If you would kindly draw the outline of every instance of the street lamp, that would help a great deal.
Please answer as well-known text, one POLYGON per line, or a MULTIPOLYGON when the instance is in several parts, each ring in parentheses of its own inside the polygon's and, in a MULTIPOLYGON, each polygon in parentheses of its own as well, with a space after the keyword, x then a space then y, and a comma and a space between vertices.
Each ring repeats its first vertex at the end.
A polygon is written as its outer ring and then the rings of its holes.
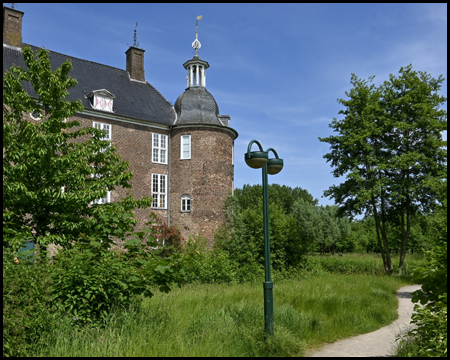
POLYGON ((264 233, 265 265, 265 282, 263 283, 264 293, 264 306, 265 328, 267 335, 273 335, 274 331, 273 306, 273 282, 271 281, 270 266, 270 250, 269 227, 269 212, 268 189, 268 174, 274 175, 280 172, 283 167, 283 160, 278 158, 278 154, 274 149, 270 148, 264 151, 260 143, 256 140, 252 140, 249 144, 247 153, 244 155, 245 161, 249 167, 256 169, 262 168, 263 196, 263 211, 264 233), (260 150, 258 151, 251 152, 251 147, 253 143, 257 144, 260 150), (268 157, 269 151, 273 152, 276 158, 270 159, 268 157))

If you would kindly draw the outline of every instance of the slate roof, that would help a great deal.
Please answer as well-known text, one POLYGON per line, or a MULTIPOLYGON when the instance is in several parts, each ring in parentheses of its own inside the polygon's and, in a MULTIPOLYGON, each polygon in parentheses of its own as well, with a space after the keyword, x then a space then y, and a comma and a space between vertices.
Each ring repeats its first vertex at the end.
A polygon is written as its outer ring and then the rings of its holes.
MULTIPOLYGON (((68 90, 69 94, 66 99, 70 101, 80 99, 86 109, 106 113, 100 110, 96 110, 91 107, 89 99, 85 97, 93 90, 105 89, 111 92, 115 96, 113 109, 115 114, 145 121, 167 125, 172 125, 175 120, 175 114, 172 105, 151 85, 147 82, 143 82, 131 81, 125 69, 124 70, 58 53, 50 50, 50 59, 53 71, 60 67, 63 62, 67 59, 71 60, 73 68, 69 74, 79 82, 75 87, 68 90)), ((22 54, 20 50, 3 45, 3 74, 13 65, 17 65, 26 68, 22 54)), ((36 96, 32 88, 31 84, 28 83, 23 86, 31 96, 36 96)), ((39 48, 35 46, 29 45, 35 53, 39 48)))
POLYGON ((204 87, 198 86, 188 88, 185 92, 180 95, 174 104, 174 108, 177 114, 177 118, 176 125, 193 124, 206 124, 223 126, 221 122, 218 120, 219 110, 218 106, 213 96, 204 87))

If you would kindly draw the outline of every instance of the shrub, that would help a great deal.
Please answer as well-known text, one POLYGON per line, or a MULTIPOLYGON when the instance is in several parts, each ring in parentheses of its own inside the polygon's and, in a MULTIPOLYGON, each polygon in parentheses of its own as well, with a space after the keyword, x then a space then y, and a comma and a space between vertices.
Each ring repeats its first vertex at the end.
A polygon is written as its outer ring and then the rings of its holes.
POLYGON ((33 347, 41 340, 42 335, 50 330, 58 316, 51 301, 52 281, 49 275, 52 269, 52 265, 46 262, 34 263, 8 249, 3 246, 3 356, 28 356, 33 347))
POLYGON ((427 261, 425 265, 415 269, 413 273, 415 279, 422 284, 422 288, 414 292, 412 301, 417 303, 426 304, 423 308, 416 304, 414 308, 416 312, 412 317, 412 323, 416 324, 417 328, 408 333, 414 339, 417 350, 416 356, 447 356, 447 243, 441 243, 430 250, 426 252, 427 261))
POLYGON ((180 283, 179 275, 181 271, 181 259, 176 255, 163 258, 158 257, 148 248, 157 246, 156 242, 150 235, 145 242, 143 240, 145 233, 151 233, 151 230, 134 233, 139 237, 127 240, 124 246, 124 251, 114 252, 108 249, 109 244, 82 234, 73 247, 62 249, 55 258, 55 271, 51 274, 54 281, 54 290, 53 295, 61 309, 80 324, 91 323, 103 323, 113 308, 128 308, 139 296, 152 297, 151 286, 157 286, 161 291, 168 292, 172 283, 180 283))
POLYGON ((207 239, 203 237, 200 234, 189 238, 183 251, 183 265, 186 273, 185 278, 185 282, 189 283, 193 282, 212 283, 236 282, 236 269, 235 265, 229 258, 227 253, 217 248, 213 250, 209 248, 207 239))

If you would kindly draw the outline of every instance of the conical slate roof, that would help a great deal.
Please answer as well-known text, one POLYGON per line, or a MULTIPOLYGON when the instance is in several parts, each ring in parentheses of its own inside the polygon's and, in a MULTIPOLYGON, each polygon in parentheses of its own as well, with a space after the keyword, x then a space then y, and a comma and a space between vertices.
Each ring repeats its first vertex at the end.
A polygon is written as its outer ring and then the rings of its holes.
POLYGON ((174 105, 174 108, 177 115, 176 125, 189 124, 206 124, 223 126, 218 118, 219 112, 218 106, 213 96, 203 86, 195 86, 187 89, 179 96, 174 105))

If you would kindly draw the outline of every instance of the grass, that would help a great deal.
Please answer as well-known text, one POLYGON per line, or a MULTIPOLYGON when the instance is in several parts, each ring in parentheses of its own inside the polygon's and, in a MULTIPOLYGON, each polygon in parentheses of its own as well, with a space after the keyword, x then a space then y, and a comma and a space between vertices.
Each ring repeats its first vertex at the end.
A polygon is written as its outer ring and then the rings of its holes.
MULTIPOLYGON (((385 272, 383 266, 383 262, 380 254, 362 254, 356 253, 344 254, 340 257, 337 253, 333 256, 330 254, 321 255, 312 253, 308 260, 308 270, 321 269, 327 272, 346 274, 362 274, 383 275, 385 272)), ((403 274, 410 275, 413 267, 424 263, 425 259, 422 254, 407 254, 405 260, 403 274)), ((394 273, 397 273, 399 260, 399 254, 392 254, 391 258, 394 268, 394 273)))
POLYGON ((397 306, 396 289, 411 283, 409 277, 329 274, 318 276, 308 274, 298 279, 276 281, 274 287, 274 308, 275 336, 267 340, 264 333, 263 289, 262 282, 241 284, 190 284, 166 294, 158 293, 153 299, 145 299, 141 307, 119 312, 120 316, 112 314, 107 328, 75 330, 70 326, 71 319, 63 319, 48 339, 46 346, 35 349, 38 356, 303 356, 306 351, 325 343, 372 331, 389 324, 397 318, 397 306))

